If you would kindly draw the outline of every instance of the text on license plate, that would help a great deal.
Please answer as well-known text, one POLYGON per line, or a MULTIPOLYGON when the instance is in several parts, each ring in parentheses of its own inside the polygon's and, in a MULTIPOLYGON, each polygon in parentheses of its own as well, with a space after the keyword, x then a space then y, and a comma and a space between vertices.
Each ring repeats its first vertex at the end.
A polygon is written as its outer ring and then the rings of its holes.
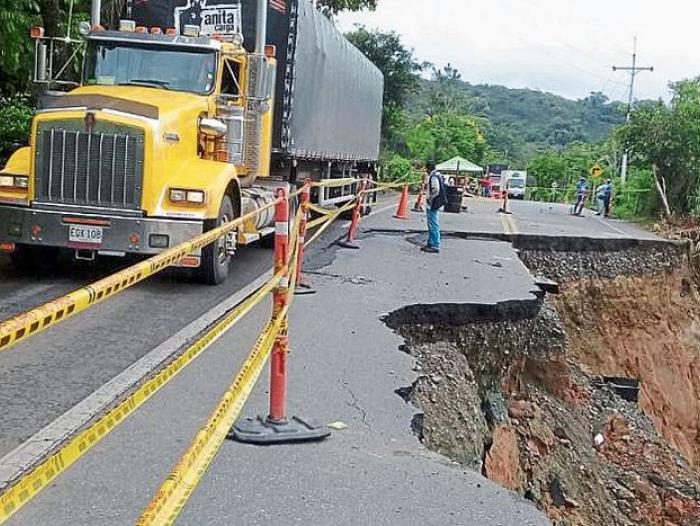
POLYGON ((103 238, 103 228, 101 227, 77 225, 69 225, 69 242, 74 243, 78 243, 94 245, 101 245, 103 238))

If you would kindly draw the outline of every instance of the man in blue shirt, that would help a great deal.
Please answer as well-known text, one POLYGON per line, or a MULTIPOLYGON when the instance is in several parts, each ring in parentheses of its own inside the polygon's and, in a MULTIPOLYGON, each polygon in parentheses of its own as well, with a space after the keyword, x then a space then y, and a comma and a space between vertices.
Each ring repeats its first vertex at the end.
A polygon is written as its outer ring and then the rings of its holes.
POLYGON ((428 170, 429 174, 426 186, 427 202, 427 218, 429 234, 428 244, 421 249, 425 252, 432 253, 440 253, 441 237, 439 217, 440 210, 446 203, 446 193, 444 177, 440 172, 434 170, 434 165, 429 165, 428 170))
POLYGON ((576 187, 576 202, 574 208, 574 215, 578 216, 582 216, 586 198, 589 192, 588 181, 583 177, 581 177, 576 187))

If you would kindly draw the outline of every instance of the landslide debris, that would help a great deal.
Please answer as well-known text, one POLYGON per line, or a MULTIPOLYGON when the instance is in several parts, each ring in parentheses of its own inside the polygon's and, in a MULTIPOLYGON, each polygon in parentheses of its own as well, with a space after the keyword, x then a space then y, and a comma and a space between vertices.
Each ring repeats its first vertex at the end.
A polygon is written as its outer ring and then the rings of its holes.
POLYGON ((651 419, 663 437, 678 449, 691 464, 700 469, 700 295, 689 274, 683 270, 664 275, 636 277, 619 277, 612 279, 585 279, 565 284, 554 301, 571 341, 571 355, 594 374, 631 377, 640 380, 640 407, 651 419))
MULTIPOLYGON (((622 399, 596 375, 580 365, 566 332, 571 328, 547 299, 534 317, 527 308, 520 315, 511 308, 505 318, 495 308, 493 318, 455 326, 435 318, 432 323, 402 323, 400 317, 386 320, 406 340, 404 350, 416 358, 417 381, 401 391, 401 395, 421 412, 413 421, 417 434, 426 446, 483 473, 487 477, 535 502, 558 525, 700 525, 700 474, 677 449, 664 440, 651 419, 637 405, 622 399)), ((576 304, 574 296, 568 306, 576 304)))

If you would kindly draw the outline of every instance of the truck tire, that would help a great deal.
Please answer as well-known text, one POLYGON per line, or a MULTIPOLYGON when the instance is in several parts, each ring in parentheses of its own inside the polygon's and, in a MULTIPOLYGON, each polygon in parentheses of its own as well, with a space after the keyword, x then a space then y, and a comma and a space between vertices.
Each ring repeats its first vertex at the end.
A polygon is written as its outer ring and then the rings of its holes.
MULTIPOLYGON (((226 238, 222 237, 202 250, 202 262, 200 270, 200 274, 203 282, 209 285, 218 285, 222 283, 227 279, 232 256, 226 252, 226 238)), ((205 220, 204 225, 204 230, 208 231, 234 220, 234 208, 231 200, 229 196, 224 196, 220 207, 218 219, 212 220, 205 220)))
POLYGON ((43 247, 28 245, 17 245, 15 249, 10 255, 10 259, 15 270, 22 273, 42 273, 51 272, 57 269, 59 261, 60 252, 58 248, 52 247, 43 247))

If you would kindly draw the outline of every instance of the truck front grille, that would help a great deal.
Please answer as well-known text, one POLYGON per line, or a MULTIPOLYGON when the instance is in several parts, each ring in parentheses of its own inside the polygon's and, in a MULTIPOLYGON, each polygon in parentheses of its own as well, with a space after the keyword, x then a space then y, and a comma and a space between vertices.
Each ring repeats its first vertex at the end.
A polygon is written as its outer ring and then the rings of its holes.
POLYGON ((143 185, 143 165, 144 147, 143 134, 126 132, 108 133, 89 133, 58 128, 40 130, 37 138, 36 191, 36 202, 69 205, 82 205, 93 207, 132 210, 140 210, 143 185))

